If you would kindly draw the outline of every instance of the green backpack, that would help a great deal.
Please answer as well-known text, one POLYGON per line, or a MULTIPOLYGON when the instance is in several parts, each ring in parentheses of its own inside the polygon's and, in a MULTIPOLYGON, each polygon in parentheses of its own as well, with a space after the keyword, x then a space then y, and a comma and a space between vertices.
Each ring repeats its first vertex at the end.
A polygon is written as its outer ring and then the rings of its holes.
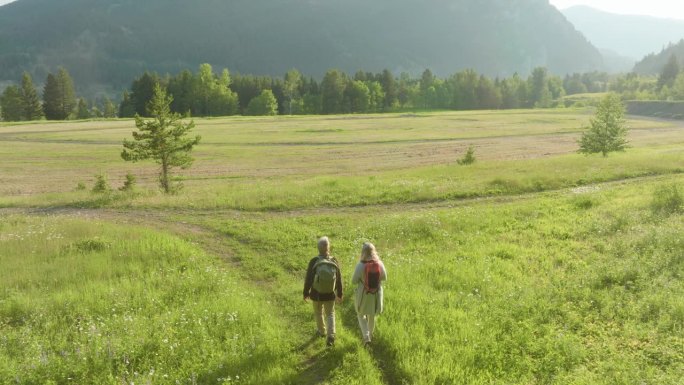
POLYGON ((322 294, 333 293, 335 289, 337 273, 338 273, 338 267, 330 258, 321 257, 317 263, 315 264, 313 269, 315 274, 314 277, 313 287, 317 292, 322 294))

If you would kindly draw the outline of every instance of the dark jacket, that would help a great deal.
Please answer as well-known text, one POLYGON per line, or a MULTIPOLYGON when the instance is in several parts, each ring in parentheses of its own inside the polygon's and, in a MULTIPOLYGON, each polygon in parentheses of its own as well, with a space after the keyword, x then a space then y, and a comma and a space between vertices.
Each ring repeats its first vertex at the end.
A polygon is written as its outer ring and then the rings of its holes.
POLYGON ((343 294, 343 286, 341 277, 342 275, 338 261, 333 257, 331 257, 332 262, 334 262, 338 269, 338 273, 336 277, 335 293, 318 293, 313 287, 313 284, 315 273, 313 268, 317 261, 319 260, 320 256, 312 258, 308 265, 304 286, 303 294, 304 298, 309 298, 314 301, 328 301, 335 300, 335 294, 338 298, 342 298, 343 294))

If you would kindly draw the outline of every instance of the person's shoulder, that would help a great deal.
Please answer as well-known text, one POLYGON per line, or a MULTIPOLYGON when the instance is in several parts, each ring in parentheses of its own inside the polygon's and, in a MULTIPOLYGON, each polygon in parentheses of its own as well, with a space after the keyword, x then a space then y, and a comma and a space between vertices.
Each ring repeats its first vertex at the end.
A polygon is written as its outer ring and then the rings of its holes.
POLYGON ((319 257, 317 256, 315 257, 313 257, 309 262, 309 266, 311 266, 315 265, 315 263, 319 261, 319 257))

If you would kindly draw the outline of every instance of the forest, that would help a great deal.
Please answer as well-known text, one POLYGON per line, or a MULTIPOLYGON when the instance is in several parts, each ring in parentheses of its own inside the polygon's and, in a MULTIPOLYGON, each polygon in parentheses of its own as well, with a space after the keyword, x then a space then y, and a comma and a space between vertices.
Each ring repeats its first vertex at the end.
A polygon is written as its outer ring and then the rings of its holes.
POLYGON ((107 97, 90 100, 77 96, 74 81, 66 69, 60 68, 56 74, 49 73, 40 96, 29 73, 25 72, 19 84, 8 86, 0 96, 0 115, 4 121, 23 121, 40 119, 55 120, 148 116, 147 107, 155 85, 159 84, 173 97, 172 110, 185 116, 282 115, 345 114, 429 110, 484 110, 562 107, 591 104, 597 99, 586 94, 613 92, 620 94, 623 100, 684 100, 684 72, 673 54, 657 76, 639 75, 635 73, 615 75, 599 72, 577 73, 563 77, 551 74, 545 67, 536 67, 526 79, 516 74, 510 77, 492 79, 473 70, 463 70, 441 79, 426 68, 419 78, 403 73, 398 76, 386 69, 378 73, 360 71, 350 75, 338 69, 329 69, 320 81, 293 68, 281 77, 232 74, 227 68, 217 73, 210 64, 201 64, 195 73, 186 69, 174 75, 145 72, 134 79, 116 103, 107 97))

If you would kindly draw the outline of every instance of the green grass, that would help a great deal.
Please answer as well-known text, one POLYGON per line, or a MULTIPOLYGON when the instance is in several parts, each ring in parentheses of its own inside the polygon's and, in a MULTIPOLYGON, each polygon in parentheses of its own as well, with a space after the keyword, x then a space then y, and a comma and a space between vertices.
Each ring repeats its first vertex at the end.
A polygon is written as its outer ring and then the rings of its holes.
POLYGON ((277 312, 260 291, 256 291, 232 272, 220 261, 208 256, 196 246, 176 238, 142 228, 118 226, 61 217, 41 217, 8 216, 0 220, 0 263, 3 267, 0 277, 0 382, 28 384, 58 383, 169 383, 176 380, 186 383, 224 383, 221 379, 238 378, 245 383, 271 383, 294 376, 296 365, 292 339, 283 338, 286 328, 278 317, 264 317, 277 312))
POLYGON ((177 196, 163 196, 156 191, 154 164, 127 164, 119 159, 120 143, 134 127, 128 120, 0 126, 1 155, 0 235, 0 383, 205 384, 224 383, 341 384, 679 384, 684 367, 684 219, 681 206, 683 158, 681 128, 673 123, 632 120, 629 151, 604 158, 575 155, 578 130, 590 118, 585 110, 563 109, 548 111, 430 113, 403 115, 205 119, 195 121, 204 141, 197 149, 195 165, 178 177, 186 186, 177 196), (322 235, 330 236, 347 285, 364 241, 374 241, 387 268, 386 311, 379 319, 374 344, 368 351, 361 344, 349 286, 343 303, 337 308, 338 340, 333 350, 312 336, 314 328, 310 305, 300 299, 306 261, 316 254, 315 241, 322 235), (115 190, 129 171, 141 182, 133 192, 90 193, 96 174, 104 173, 115 190), (473 144, 478 162, 464 167, 456 163, 473 144), (80 181, 87 189, 75 190, 80 181))
MULTIPOLYGON (((285 304, 296 298, 307 255, 312 254, 315 238, 324 233, 332 236, 334 254, 342 261, 344 274, 350 275, 363 241, 370 240, 377 244, 391 277, 386 284, 387 313, 380 318, 374 356, 382 363, 381 370, 385 383, 514 384, 534 383, 555 384, 595 384, 678 383, 684 366, 684 287, 681 278, 684 268, 684 216, 673 216, 665 220, 652 214, 649 200, 657 183, 622 187, 611 187, 599 192, 554 194, 506 203, 483 202, 446 208, 400 210, 376 208, 338 211, 331 213, 273 216, 218 220, 214 216, 200 222, 226 234, 242 257, 244 270, 262 279, 277 282, 285 304)), ((356 327, 351 302, 342 309, 343 324, 354 332, 356 327)), ((301 316, 304 320, 309 314, 303 308, 301 316)))

